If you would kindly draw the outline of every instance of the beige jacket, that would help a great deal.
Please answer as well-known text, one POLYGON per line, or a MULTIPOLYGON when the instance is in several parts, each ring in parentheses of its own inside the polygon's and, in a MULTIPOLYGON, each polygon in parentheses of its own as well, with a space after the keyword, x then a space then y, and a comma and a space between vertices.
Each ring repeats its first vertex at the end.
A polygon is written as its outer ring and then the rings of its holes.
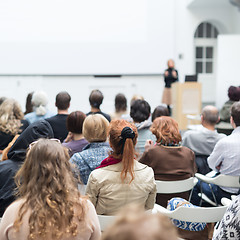
POLYGON ((152 168, 149 167, 136 161, 135 160, 134 171, 135 177, 133 181, 129 184, 130 179, 130 173, 127 177, 126 181, 122 183, 120 174, 122 170, 122 162, 102 168, 96 169, 90 174, 86 190, 86 193, 89 197, 96 209, 97 214, 104 215, 115 215, 121 207, 125 205, 130 203, 134 203, 142 205, 146 209, 152 209, 154 205, 156 196, 156 185, 152 168))

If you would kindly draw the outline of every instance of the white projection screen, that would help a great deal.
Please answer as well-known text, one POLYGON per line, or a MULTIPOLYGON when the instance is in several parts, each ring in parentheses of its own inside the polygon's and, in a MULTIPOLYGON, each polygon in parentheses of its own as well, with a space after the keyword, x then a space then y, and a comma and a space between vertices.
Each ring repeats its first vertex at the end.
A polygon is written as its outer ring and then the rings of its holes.
POLYGON ((8 1, 0 1, 0 74, 74 74, 78 75, 118 74, 156 74, 162 72, 168 58, 173 57, 174 34, 170 27, 174 25, 174 10, 166 13, 165 9, 174 9, 174 1, 138 0, 10 0, 8 1), (168 24, 169 28, 163 27, 168 24))

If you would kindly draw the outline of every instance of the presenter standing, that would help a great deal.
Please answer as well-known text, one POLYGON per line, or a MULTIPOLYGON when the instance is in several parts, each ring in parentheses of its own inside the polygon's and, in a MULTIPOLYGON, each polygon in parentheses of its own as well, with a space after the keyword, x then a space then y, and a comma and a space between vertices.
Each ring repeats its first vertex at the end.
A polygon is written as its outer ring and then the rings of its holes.
POLYGON ((171 114, 171 109, 170 105, 172 104, 171 89, 171 84, 174 82, 178 81, 178 73, 176 69, 175 70, 174 61, 171 59, 167 61, 168 69, 165 70, 164 75, 165 87, 163 93, 162 99, 162 103, 166 104, 169 111, 170 116, 171 114))

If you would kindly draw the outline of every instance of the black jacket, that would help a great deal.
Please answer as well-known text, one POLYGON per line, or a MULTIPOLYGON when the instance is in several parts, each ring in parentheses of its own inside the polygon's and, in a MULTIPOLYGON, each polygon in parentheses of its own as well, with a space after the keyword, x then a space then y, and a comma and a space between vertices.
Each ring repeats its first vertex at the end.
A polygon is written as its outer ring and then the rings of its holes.
POLYGON ((14 177, 16 173, 22 164, 24 160, 26 155, 26 151, 30 143, 40 138, 53 138, 53 131, 49 123, 43 119, 39 121, 32 124, 24 130, 16 141, 11 148, 8 154, 8 160, 0 162, 0 217, 2 216, 5 210, 15 199, 14 190, 16 186, 14 181, 14 177))

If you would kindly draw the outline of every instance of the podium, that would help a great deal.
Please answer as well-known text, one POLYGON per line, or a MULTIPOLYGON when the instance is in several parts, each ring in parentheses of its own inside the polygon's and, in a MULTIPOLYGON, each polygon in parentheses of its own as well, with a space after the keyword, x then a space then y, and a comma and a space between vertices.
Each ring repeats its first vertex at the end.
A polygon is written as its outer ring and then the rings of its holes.
POLYGON ((178 122, 180 131, 181 130, 183 130, 187 129, 188 122, 187 115, 198 115, 198 117, 201 113, 202 107, 202 98, 201 100, 202 92, 201 94, 202 88, 201 83, 195 82, 188 82, 182 83, 176 82, 172 84, 172 102, 173 106, 172 111, 172 117, 178 122))

